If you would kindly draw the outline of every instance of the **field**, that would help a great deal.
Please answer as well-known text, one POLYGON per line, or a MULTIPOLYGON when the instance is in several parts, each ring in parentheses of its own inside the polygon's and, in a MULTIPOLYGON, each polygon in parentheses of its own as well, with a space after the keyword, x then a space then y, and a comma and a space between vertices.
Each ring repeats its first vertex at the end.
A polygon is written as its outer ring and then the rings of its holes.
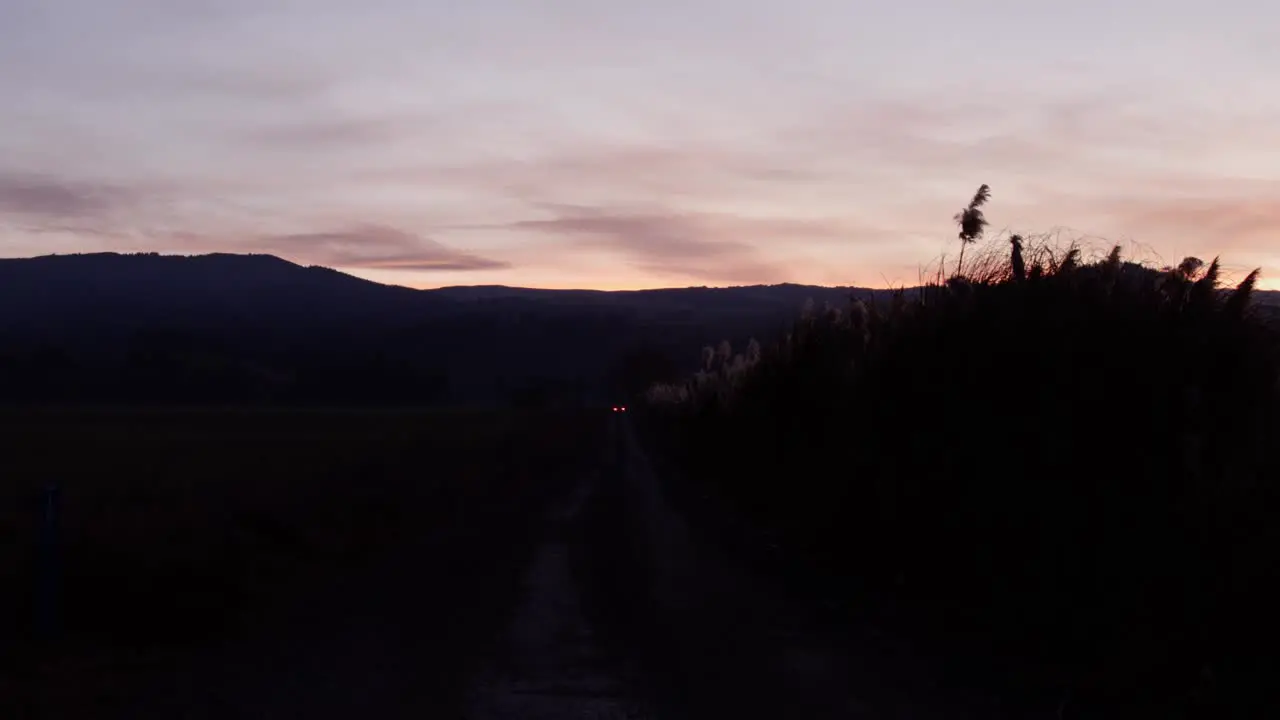
MULTIPOLYGON (((590 413, 159 410, 5 410, 0 419, 0 614, 9 623, 0 655, 0 706, 36 712, 84 710, 123 712, 160 669, 226 644, 346 593, 417 593, 424 580, 401 571, 397 587, 361 586, 361 578, 389 562, 412 559, 424 575, 446 564, 467 588, 434 588, 418 601, 429 616, 432 602, 447 607, 454 597, 476 598, 465 611, 443 607, 454 630, 469 622, 487 624, 502 608, 485 606, 484 598, 511 595, 484 591, 483 583, 505 583, 521 562, 519 537, 529 512, 565 488, 597 443, 592 433, 605 425, 590 413), (45 489, 56 485, 60 498, 55 546, 43 546, 45 489)), ((447 634, 434 627, 441 653, 449 653, 447 634)))

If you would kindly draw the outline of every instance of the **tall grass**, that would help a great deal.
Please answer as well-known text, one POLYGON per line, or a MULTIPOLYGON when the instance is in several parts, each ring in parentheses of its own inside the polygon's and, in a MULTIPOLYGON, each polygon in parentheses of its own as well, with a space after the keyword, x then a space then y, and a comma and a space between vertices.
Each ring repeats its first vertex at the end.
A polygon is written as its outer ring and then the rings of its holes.
MULTIPOLYGON (((896 292, 891 302, 807 309, 786 335, 736 356, 727 346, 705 352, 703 371, 681 384, 654 386, 648 402, 673 440, 673 456, 692 481, 726 500, 795 549, 892 596, 913 626, 986 638, 1002 653, 1081 684, 1118 692, 1188 684, 1208 668, 1244 683, 1270 657, 1279 545, 1275 442, 1277 435, 1277 335, 1251 309, 1256 270, 1233 290, 1220 289, 1219 263, 1192 259, 1163 270, 1124 260, 1120 249, 1086 258, 1079 246, 1014 235, 990 244, 923 287, 896 292)), ((965 246, 982 227, 958 214, 965 246)))

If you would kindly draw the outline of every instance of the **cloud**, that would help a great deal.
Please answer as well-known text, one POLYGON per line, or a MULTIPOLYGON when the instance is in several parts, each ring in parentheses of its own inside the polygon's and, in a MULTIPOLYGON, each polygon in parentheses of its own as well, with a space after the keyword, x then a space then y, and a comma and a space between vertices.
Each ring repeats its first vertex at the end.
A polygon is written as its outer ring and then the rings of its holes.
POLYGON ((1106 218, 1109 223, 1140 240, 1160 249, 1166 260, 1174 261, 1187 254, 1205 257, 1220 255, 1225 266, 1245 272, 1260 265, 1269 284, 1273 284, 1280 271, 1280 254, 1277 250, 1277 236, 1280 232, 1280 183, 1258 184, 1250 191, 1239 187, 1237 193, 1219 191, 1214 195, 1213 183, 1204 183, 1200 195, 1183 195, 1123 196, 1097 199, 1091 211, 1106 218))
POLYGON ((84 182, 73 182, 42 175, 12 175, 0 174, 0 214, 39 219, 82 219, 111 213, 136 199, 132 192, 116 186, 84 182))
POLYGON ((251 144, 270 146, 296 146, 307 147, 317 145, 339 145, 353 143, 374 142, 388 138, 387 123, 376 121, 349 119, 340 119, 331 121, 305 122, 255 129, 245 134, 251 144))
POLYGON ((230 226, 218 217, 226 205, 200 192, 200 188, 168 188, 139 185, 130 187, 51 176, 0 173, 0 226, 17 231, 18 242, 12 246, 29 253, 43 247, 47 236, 79 238, 82 243, 90 238, 102 250, 161 249, 190 252, 266 252, 335 267, 412 271, 472 271, 511 268, 510 263, 446 247, 439 242, 386 225, 367 223, 330 231, 288 234, 265 234, 243 231, 246 216, 231 220, 230 226))
POLYGON ((1121 198, 1101 201, 1097 209, 1132 228, 1145 228, 1148 232, 1202 238, 1222 247, 1260 250, 1275 247, 1280 225, 1280 195, 1269 197, 1121 198))
POLYGON ((337 267, 415 271, 468 271, 505 269, 510 267, 509 263, 456 250, 429 239, 385 225, 366 224, 338 231, 276 235, 255 238, 253 246, 260 251, 302 258, 309 262, 337 267))
POLYGON ((1173 174, 1194 172, 1200 181, 1236 174, 1272 174, 1263 158, 1275 147, 1274 117, 1257 113, 1228 115, 1207 107, 1170 108, 1165 98, 1157 98, 1137 87, 1105 87, 1095 90, 1083 90, 1065 97, 1020 97, 1004 93, 984 93, 970 99, 958 91, 880 99, 835 108, 776 130, 769 146, 793 166, 827 170, 826 183, 866 186, 874 196, 924 196, 962 179, 1003 189, 1002 198, 1052 199, 1081 190, 1110 193, 1173 174))
POLYGON ((490 152, 471 159, 396 165, 399 160, 354 173, 351 180, 401 186, 435 185, 522 202, 569 202, 590 205, 626 205, 641 201, 699 212, 721 212, 745 205, 776 215, 832 212, 878 219, 888 206, 964 196, 983 181, 1000 186, 1004 199, 1054 197, 1064 190, 1097 184, 1101 175, 1113 187, 1152 169, 1164 171, 1169 144, 1203 145, 1205 122, 1180 125, 1141 98, 1107 89, 1067 99, 1027 102, 999 95, 971 97, 952 95, 867 99, 848 105, 836 103, 802 116, 763 122, 749 133, 707 134, 695 127, 679 135, 623 142, 590 137, 506 155, 490 152))
POLYGON ((332 74, 286 62, 271 66, 251 65, 245 60, 228 57, 209 64, 167 64, 132 60, 115 62, 122 63, 118 72, 96 74, 84 73, 57 79, 60 84, 73 86, 82 98, 113 101, 126 100, 151 104, 161 100, 212 103, 237 103, 242 107, 260 105, 275 107, 305 106, 320 100, 332 90, 337 81, 332 74))
POLYGON ((620 252, 629 257, 637 268, 653 273, 723 281, 753 283, 778 281, 787 275, 784 264, 764 258, 757 245, 749 241, 777 235, 779 241, 787 230, 826 233, 832 229, 820 223, 775 218, 753 219, 723 215, 663 212, 630 212, 618 209, 561 205, 547 207, 555 213, 553 218, 517 221, 506 225, 509 229, 535 232, 568 238, 575 246, 620 252))
POLYGON ((396 116, 368 117, 308 117, 291 122, 253 128, 244 132, 243 137, 251 146, 263 148, 297 148, 310 151, 351 145, 364 146, 383 146, 421 133, 436 126, 437 120, 419 113, 406 113, 396 116))
POLYGON ((825 179, 825 170, 796 164, 785 152, 775 152, 770 148, 688 141, 658 142, 604 142, 591 139, 577 139, 563 147, 543 147, 528 155, 501 156, 490 153, 464 161, 392 165, 353 173, 352 181, 418 186, 441 185, 527 202, 570 202, 588 204, 632 202, 640 196, 644 201, 723 203, 789 184, 806 188, 825 179))

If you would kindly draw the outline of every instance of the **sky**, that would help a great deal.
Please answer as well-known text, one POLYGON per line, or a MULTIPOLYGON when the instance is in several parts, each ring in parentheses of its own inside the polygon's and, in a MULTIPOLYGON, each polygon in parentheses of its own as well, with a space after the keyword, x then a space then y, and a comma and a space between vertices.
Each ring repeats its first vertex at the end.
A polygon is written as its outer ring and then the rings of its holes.
POLYGON ((413 287, 482 284, 609 289, 792 282, 870 286, 914 284, 922 268, 957 250, 952 217, 983 182, 992 187, 991 231, 1054 232, 1157 262, 1218 255, 1235 278, 1261 266, 1266 287, 1280 287, 1280 38, 1280 5, 1254 0, 1183 1, 794 0, 2 0, 0 18, 0 257, 100 251, 182 253, 257 252, 413 287))

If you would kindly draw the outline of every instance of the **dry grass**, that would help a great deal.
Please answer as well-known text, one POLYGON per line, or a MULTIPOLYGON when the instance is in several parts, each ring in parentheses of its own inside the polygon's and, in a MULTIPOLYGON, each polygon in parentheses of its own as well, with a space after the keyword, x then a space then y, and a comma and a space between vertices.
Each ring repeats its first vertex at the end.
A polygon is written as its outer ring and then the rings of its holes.
POLYGON ((893 594, 917 630, 983 639, 1024 669, 1049 668, 1056 681, 1123 695, 1174 688, 1206 666, 1244 683, 1270 655, 1262 638, 1276 637, 1267 587, 1280 586, 1273 558, 1280 546, 1273 519, 1280 508, 1272 446, 1277 432, 1277 333, 1254 315, 1249 299, 1256 273, 1232 290, 1220 289, 1219 263, 1190 260, 1165 269, 1125 261, 1118 247, 1095 252, 1049 235, 1000 237, 967 257, 962 271, 899 294, 887 306, 808 309, 786 336, 764 346, 751 362, 716 352, 706 371, 682 385, 654 387, 649 400, 691 476, 800 551, 893 594))

